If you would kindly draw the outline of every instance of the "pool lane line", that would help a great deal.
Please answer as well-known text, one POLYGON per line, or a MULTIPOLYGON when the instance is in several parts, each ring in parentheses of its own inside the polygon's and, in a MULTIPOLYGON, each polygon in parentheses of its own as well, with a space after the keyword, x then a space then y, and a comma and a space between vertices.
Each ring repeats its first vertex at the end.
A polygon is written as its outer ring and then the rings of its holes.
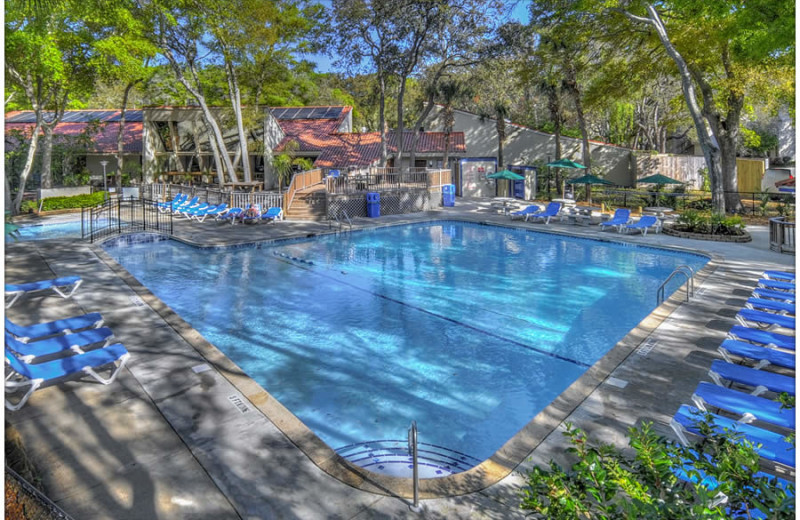
MULTIPOLYGON (((587 369, 593 365, 584 362, 566 357, 555 353, 549 352, 491 332, 425 309, 379 293, 374 292, 316 270, 311 269, 310 266, 315 265, 319 265, 310 261, 297 259, 296 257, 286 257, 273 254, 270 258, 310 272, 327 279, 380 298, 418 311, 466 328, 482 334, 552 358, 558 359, 587 369)), ((344 270, 340 272, 346 274, 344 270)))

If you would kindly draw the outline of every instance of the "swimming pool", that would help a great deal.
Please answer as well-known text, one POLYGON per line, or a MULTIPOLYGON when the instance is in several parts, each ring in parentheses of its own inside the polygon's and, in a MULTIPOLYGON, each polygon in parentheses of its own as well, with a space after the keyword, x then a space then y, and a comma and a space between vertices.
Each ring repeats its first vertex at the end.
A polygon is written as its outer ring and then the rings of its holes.
POLYGON ((76 238, 81 238, 81 223, 80 218, 71 217, 62 219, 48 219, 44 222, 33 224, 22 224, 19 228, 19 240, 24 241, 53 239, 76 238))
MULTIPOLYGON (((375 229, 348 234, 225 249, 201 249, 170 241, 106 245, 106 251, 290 410, 332 448, 385 439, 402 439, 411 420, 417 420, 422 441, 463 453, 478 461, 488 458, 653 310, 657 288, 679 264, 688 264, 698 271, 709 259, 699 255, 470 223, 445 221, 375 229)), ((680 283, 676 280, 666 293, 672 293, 680 283)))

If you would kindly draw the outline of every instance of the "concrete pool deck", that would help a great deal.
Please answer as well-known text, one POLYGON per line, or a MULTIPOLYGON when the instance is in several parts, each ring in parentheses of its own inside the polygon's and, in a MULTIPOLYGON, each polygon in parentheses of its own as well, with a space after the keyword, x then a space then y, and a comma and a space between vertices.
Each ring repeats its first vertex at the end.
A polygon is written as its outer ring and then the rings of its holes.
MULTIPOLYGON (((8 318, 26 323, 100 310, 119 339, 132 353, 132 361, 113 385, 72 382, 37 391, 22 411, 6 413, 6 418, 21 434, 29 454, 39 468, 49 497, 75 518, 438 518, 522 518, 517 497, 526 469, 555 457, 563 462, 562 426, 546 436, 519 467, 497 483, 466 495, 422 501, 423 516, 409 511, 407 500, 365 491, 339 481, 321 469, 282 432, 293 424, 274 424, 259 409, 280 404, 247 400, 246 395, 263 395, 252 384, 196 346, 204 342, 198 333, 139 288, 94 245, 60 240, 6 244, 6 281, 19 282, 70 274, 80 274, 86 282, 73 299, 65 301, 57 297, 25 297, 7 311, 8 318)), ((794 269, 794 257, 769 251, 767 226, 749 228, 754 242, 738 244, 689 240, 654 234, 623 236, 596 228, 556 223, 548 225, 514 222, 515 226, 707 252, 718 257, 714 270, 696 288, 696 297, 667 314, 634 352, 626 357, 566 418, 587 431, 593 439, 625 446, 627 429, 645 420, 654 421, 657 431, 669 435, 668 420, 681 404, 687 402, 698 381, 704 380, 717 348, 763 269, 794 269)), ((232 226, 176 220, 175 233, 180 240, 207 245, 222 245, 330 232, 328 223, 300 222, 232 226)), ((356 220, 353 229, 385 224, 451 218, 508 225, 509 219, 491 210, 489 201, 458 201, 456 207, 427 213, 356 220)))

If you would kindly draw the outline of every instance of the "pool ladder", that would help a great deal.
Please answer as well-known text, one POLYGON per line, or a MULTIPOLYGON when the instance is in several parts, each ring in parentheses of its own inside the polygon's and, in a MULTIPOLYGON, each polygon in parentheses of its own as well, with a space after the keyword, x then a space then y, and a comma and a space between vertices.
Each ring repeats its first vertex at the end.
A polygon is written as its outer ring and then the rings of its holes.
POLYGON ((659 305, 665 300, 665 286, 677 275, 681 275, 685 276, 687 280, 686 285, 686 302, 689 302, 690 296, 694 296, 694 271, 689 265, 679 265, 674 270, 659 287, 657 293, 657 305, 659 305))
MULTIPOLYGON (((335 220, 339 226, 339 230, 341 231, 343 227, 344 223, 339 218, 335 212, 332 219, 329 219, 329 229, 335 220)), ((341 212, 343 218, 346 222, 348 226, 350 231, 352 231, 352 222, 347 214, 346 210, 342 209, 341 212)))

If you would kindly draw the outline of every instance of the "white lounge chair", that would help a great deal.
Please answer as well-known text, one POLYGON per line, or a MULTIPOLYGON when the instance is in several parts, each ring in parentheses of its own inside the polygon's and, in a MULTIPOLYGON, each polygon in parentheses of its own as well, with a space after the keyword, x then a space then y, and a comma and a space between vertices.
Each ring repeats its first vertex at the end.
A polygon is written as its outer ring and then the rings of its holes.
POLYGON ((75 292, 81 284, 83 280, 78 276, 68 276, 54 279, 18 284, 5 284, 5 298, 12 297, 6 304, 7 309, 11 307, 23 294, 44 290, 51 289, 64 298, 70 298, 75 292), (72 285, 71 291, 65 290, 72 285))

